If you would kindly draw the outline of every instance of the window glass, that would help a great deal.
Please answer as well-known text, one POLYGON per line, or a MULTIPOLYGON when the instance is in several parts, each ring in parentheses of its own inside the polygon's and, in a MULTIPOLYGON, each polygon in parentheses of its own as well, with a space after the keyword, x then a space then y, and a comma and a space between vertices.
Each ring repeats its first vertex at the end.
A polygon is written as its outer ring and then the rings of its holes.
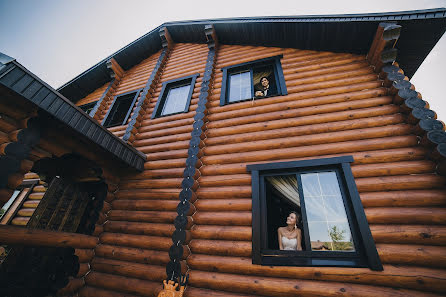
POLYGON ((12 195, 11 197, 0 210, 0 220, 3 216, 8 210, 11 205, 15 200, 21 191, 19 190, 15 190, 12 195))
POLYGON ((301 174, 303 193, 307 215, 307 220, 312 250, 350 251, 355 250, 342 196, 335 172, 319 172, 317 173, 309 173, 301 174))
POLYGON ((191 86, 189 85, 177 87, 169 89, 167 97, 161 113, 161 115, 167 115, 184 111, 186 107, 191 86))
MULTIPOLYGON (((274 250, 279 250, 279 243, 277 233, 279 228, 285 226, 286 220, 291 211, 295 211, 298 215, 295 227, 301 229, 300 197, 299 196, 296 175, 292 174, 293 175, 283 175, 269 176, 265 178, 266 182, 267 223, 268 233, 268 248, 274 250)), ((295 246, 297 249, 297 237, 295 240, 296 233, 289 234, 288 241, 282 243, 284 247, 295 246)), ((304 243, 299 242, 299 246, 304 243)))
POLYGON ((80 106, 79 106, 85 113, 89 114, 93 109, 95 106, 97 102, 98 101, 90 103, 80 106))
POLYGON ((111 127, 125 124, 124 121, 126 121, 131 107, 133 102, 135 98, 136 93, 129 93, 131 94, 124 95, 117 97, 104 123, 104 127, 111 127))
POLYGON ((251 82, 251 72, 249 71, 238 73, 232 74, 230 75, 229 92, 229 96, 228 101, 233 102, 251 98, 251 91, 252 87, 251 82))

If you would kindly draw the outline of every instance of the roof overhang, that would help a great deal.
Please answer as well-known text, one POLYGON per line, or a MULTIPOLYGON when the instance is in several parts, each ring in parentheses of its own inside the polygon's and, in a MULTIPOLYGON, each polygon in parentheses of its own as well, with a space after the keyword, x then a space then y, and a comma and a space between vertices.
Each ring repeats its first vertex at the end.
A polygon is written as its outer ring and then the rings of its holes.
POLYGON ((380 22, 396 22, 403 27, 397 46, 399 52, 397 61, 410 79, 446 30, 446 8, 424 10, 382 13, 339 15, 269 17, 256 17, 170 22, 161 25, 95 65, 59 88, 58 91, 74 102, 84 97, 110 80, 106 65, 106 61, 113 57, 126 71, 132 67, 161 49, 162 43, 158 32, 160 28, 166 27, 171 35, 173 40, 178 43, 206 43, 206 37, 204 33, 204 26, 212 24, 217 34, 220 44, 243 45, 252 45, 338 52, 346 52, 356 54, 367 54, 373 40, 374 35, 380 22))
POLYGON ((100 151, 105 153, 104 157, 114 161, 121 167, 142 170, 146 159, 144 154, 114 135, 70 101, 12 58, 4 54, 0 53, 0 93, 3 99, 10 100, 23 100, 39 108, 39 110, 47 114, 55 124, 61 125, 70 132, 100 151))

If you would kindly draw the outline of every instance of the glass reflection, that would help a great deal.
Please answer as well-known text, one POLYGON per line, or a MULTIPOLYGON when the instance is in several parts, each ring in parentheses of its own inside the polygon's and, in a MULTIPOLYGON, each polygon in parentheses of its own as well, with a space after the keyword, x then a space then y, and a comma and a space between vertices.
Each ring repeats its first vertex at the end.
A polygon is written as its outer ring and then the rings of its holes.
POLYGON ((230 102, 238 101, 251 98, 251 80, 252 82, 250 70, 246 72, 243 72, 231 75, 230 78, 229 99, 227 100, 230 102))
POLYGON ((341 193, 336 174, 335 172, 322 172, 318 173, 310 173, 301 175, 303 191, 311 244, 313 250, 350 251, 354 251, 355 249, 352 238, 350 226, 349 226, 344 204, 341 193))
POLYGON ((167 115, 184 111, 184 110, 186 106, 189 93, 191 85, 185 85, 187 86, 182 86, 174 88, 171 88, 169 91, 161 114, 163 115, 167 115))

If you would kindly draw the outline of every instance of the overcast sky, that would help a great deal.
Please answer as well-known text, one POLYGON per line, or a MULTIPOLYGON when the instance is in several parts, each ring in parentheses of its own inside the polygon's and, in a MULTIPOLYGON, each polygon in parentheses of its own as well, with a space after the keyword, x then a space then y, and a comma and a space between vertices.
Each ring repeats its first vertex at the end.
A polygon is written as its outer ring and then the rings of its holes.
MULTIPOLYGON (((170 21, 233 17, 291 15, 365 13, 410 10, 446 7, 446 0, 397 0, 353 1, 349 0, 323 1, 318 0, 304 1, 290 0, 248 1, 238 0, 176 1, 164 0, 154 1, 78 0, 74 1, 58 0, 0 0, 0 51, 15 58, 23 65, 52 86, 57 88, 119 49, 163 23, 170 21)), ((441 120, 446 121, 446 96, 444 90, 446 79, 444 72, 446 68, 446 35, 444 35, 413 77, 412 82, 441 120)))

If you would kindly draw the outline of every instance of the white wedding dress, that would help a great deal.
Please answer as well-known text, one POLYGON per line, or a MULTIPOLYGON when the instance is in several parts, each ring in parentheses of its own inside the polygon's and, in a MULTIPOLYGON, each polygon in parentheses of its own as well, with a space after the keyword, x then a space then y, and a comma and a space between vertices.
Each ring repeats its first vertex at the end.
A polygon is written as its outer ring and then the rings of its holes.
POLYGON ((285 236, 282 236, 282 245, 284 250, 297 250, 297 238, 294 238, 290 239, 285 236))

